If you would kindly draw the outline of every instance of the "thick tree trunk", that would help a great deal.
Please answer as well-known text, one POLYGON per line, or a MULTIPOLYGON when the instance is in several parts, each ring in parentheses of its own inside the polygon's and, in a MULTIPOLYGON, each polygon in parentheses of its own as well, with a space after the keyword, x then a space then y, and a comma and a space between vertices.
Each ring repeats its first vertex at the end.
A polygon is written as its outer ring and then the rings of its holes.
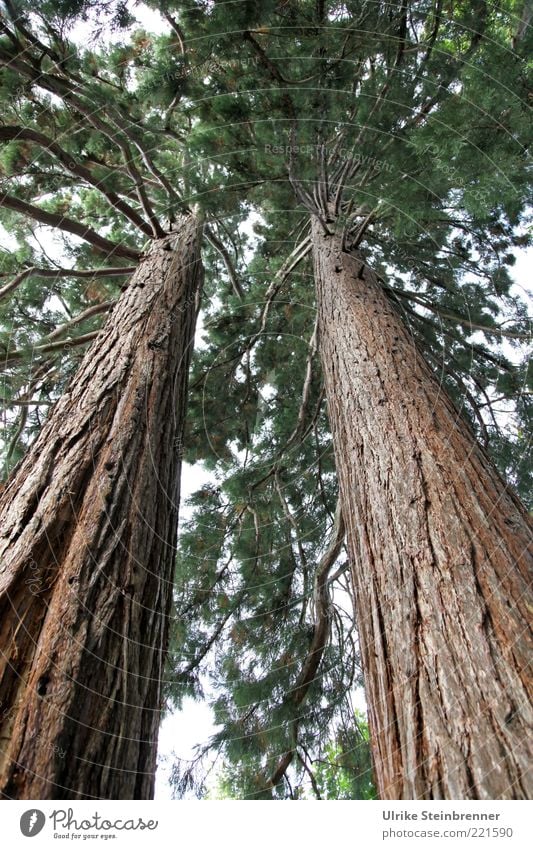
POLYGON ((200 227, 193 215, 182 220, 178 231, 156 243, 143 259, 97 340, 88 351, 67 392, 56 405, 37 440, 19 466, 0 499, 0 743, 0 791, 5 799, 150 798, 153 794, 162 679, 170 614, 179 493, 180 453, 186 401, 188 371, 201 278, 200 227))
POLYGON ((531 707, 527 687, 527 665, 531 658, 530 617, 532 608, 528 588, 532 536, 526 512, 506 487, 424 361, 376 277, 358 256, 342 252, 339 238, 325 236, 319 223, 313 220, 313 241, 321 352, 344 518, 347 528, 378 790, 383 799, 488 799, 531 798, 531 707))

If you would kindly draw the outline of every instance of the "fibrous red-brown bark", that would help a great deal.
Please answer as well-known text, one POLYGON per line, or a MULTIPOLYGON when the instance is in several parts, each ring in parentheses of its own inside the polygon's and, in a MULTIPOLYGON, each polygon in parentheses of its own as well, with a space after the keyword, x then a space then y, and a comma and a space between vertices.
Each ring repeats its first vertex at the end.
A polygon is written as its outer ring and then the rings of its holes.
POLYGON ((139 265, 100 335, 86 354, 76 375, 0 498, 0 791, 4 798, 34 799, 99 798, 150 798, 153 793, 162 680, 170 613, 179 492, 180 460, 189 364, 201 277, 200 228, 194 216, 188 216, 170 236, 156 241, 139 265))
POLYGON ((375 275, 359 256, 343 252, 339 238, 325 235, 317 221, 312 222, 321 352, 343 512, 347 530, 378 791, 386 799, 489 799, 530 798, 533 794, 528 663, 531 659, 531 597, 529 589, 532 535, 527 513, 505 485, 429 369, 375 275))

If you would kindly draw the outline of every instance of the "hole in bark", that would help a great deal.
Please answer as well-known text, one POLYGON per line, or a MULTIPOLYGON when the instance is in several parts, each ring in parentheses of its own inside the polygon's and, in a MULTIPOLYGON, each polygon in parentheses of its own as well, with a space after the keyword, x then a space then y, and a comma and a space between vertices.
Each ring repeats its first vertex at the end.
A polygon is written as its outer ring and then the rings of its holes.
POLYGON ((104 464, 104 468, 109 471, 111 471, 114 467, 114 462, 112 461, 108 461, 104 464))
POLYGON ((39 680, 37 686, 37 692, 39 696, 45 696, 47 691, 48 684, 50 683, 50 679, 48 674, 44 674, 39 680))
POLYGON ((505 724, 508 725, 512 722, 515 717, 517 716, 518 712, 516 708, 512 708, 506 716, 504 720, 505 724))
POLYGON ((340 273, 342 271, 342 267, 338 265, 335 265, 335 271, 336 273, 340 273))

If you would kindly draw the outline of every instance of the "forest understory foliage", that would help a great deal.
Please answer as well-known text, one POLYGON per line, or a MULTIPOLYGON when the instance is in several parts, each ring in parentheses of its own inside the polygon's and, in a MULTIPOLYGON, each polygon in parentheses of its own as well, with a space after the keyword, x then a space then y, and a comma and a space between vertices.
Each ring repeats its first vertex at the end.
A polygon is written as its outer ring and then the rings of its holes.
POLYGON ((531 11, 524 0, 401 0, 397 2, 150 0, 142 4, 97 0, 3 0, 0 13, 0 335, 3 485, 0 494, 0 645, 7 685, 0 695, 0 793, 6 798, 147 798, 153 794, 158 720, 190 697, 211 704, 216 730, 191 761, 176 761, 171 776, 174 794, 254 799, 357 798, 528 798, 531 794, 531 701, 528 695, 531 612, 531 391, 529 298, 512 268, 530 247, 531 11), (181 460, 201 466, 211 477, 190 496, 176 541, 181 460), (364 686, 369 722, 353 702, 364 686))

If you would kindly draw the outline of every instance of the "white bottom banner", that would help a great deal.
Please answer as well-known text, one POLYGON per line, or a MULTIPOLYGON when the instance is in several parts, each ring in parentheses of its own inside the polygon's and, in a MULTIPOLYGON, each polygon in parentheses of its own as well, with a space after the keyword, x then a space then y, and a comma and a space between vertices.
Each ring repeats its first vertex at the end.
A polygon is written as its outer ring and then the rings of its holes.
POLYGON ((2 846, 9 847, 31 846, 37 849, 69 843, 115 846, 119 849, 128 847, 153 846, 215 847, 219 849, 278 849, 298 845, 310 849, 348 849, 362 847, 458 847, 508 847, 514 849, 533 845, 531 823, 532 803, 513 801, 453 802, 380 802, 376 801, 304 802, 297 804, 282 802, 192 801, 39 801, 31 802, 5 801, 0 808, 2 846))

